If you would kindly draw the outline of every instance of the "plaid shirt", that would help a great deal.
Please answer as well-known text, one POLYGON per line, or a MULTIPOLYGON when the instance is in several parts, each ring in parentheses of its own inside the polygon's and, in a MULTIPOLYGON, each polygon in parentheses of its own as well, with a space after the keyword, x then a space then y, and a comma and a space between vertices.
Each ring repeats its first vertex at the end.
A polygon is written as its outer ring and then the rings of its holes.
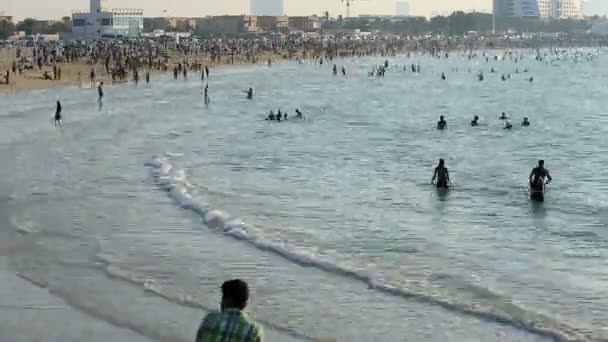
POLYGON ((248 314, 237 309, 227 309, 222 312, 216 312, 207 314, 200 326, 197 335, 196 342, 263 342, 263 331, 261 327, 251 319, 248 314))

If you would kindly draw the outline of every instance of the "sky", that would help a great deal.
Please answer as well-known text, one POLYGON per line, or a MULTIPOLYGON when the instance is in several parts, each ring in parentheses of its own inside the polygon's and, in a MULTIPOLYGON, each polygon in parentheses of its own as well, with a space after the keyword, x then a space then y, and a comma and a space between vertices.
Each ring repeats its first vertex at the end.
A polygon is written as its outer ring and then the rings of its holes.
MULTIPOLYGON (((123 8, 129 7, 144 8, 144 16, 180 16, 197 17, 209 15, 238 14, 249 14, 249 0, 107 0, 108 7, 123 8)), ((0 13, 4 12, 7 15, 13 15, 17 21, 29 16, 39 19, 55 19, 70 15, 73 9, 88 10, 89 0, 0 0, 0 13)), ((455 10, 491 12, 492 0, 409 0, 411 15, 423 15, 428 16, 434 13, 448 13, 455 10)), ((339 0, 285 0, 285 15, 304 15, 321 14, 328 10, 333 17, 341 14, 346 15, 346 6, 339 0)), ((395 14, 395 4, 397 0, 354 0, 351 9, 351 15, 364 14, 395 14)), ((608 0, 592 0, 585 5, 587 14, 608 14, 608 0)))

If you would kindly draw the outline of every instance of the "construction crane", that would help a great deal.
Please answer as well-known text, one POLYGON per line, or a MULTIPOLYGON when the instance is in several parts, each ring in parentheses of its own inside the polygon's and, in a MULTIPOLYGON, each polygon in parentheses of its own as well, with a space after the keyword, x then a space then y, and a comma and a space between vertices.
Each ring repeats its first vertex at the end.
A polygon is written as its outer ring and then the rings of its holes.
MULTIPOLYGON (((349 18, 350 16, 351 5, 354 5, 355 0, 341 0, 342 3, 346 3, 347 13, 346 17, 349 18)), ((370 1, 368 0, 357 0, 358 2, 363 1, 370 1)))

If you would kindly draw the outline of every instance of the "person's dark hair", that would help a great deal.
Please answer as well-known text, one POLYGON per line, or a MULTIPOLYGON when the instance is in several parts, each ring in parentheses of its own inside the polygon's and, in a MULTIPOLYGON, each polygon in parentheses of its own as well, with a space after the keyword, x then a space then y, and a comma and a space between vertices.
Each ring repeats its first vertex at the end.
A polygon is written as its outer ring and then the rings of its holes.
POLYGON ((544 160, 539 160, 538 164, 539 162, 539 165, 544 165, 544 160))
POLYGON ((222 291, 222 295, 225 302, 230 303, 230 305, 236 306, 242 310, 246 307, 249 296, 249 289, 247 283, 239 279, 235 279, 224 282, 221 287, 222 291))

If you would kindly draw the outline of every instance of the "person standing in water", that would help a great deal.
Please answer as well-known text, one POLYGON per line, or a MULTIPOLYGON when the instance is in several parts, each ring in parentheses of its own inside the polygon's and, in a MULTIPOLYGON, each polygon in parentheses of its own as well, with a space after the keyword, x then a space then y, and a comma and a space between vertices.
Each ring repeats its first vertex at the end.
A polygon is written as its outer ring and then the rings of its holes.
POLYGON ((437 129, 439 130, 443 130, 447 128, 447 122, 445 120, 443 114, 442 116, 441 114, 440 119, 437 124, 437 129))
POLYGON ((530 186, 533 190, 538 191, 542 191, 545 183, 545 179, 547 179, 546 185, 553 181, 548 170, 544 168, 544 160, 539 160, 537 167, 533 168, 531 172, 529 177, 530 181, 530 186))
POLYGON ((251 100, 252 98, 253 100, 253 88, 250 87, 247 91, 244 92, 247 94, 247 99, 251 100))
POLYGON ((100 82, 97 89, 98 89, 98 100, 99 108, 100 112, 103 106, 103 98, 104 94, 103 87, 103 82, 100 82))
POLYGON ((208 106, 210 101, 209 102, 208 89, 208 84, 207 84, 204 89, 204 102, 206 106, 208 106))
POLYGON ((62 110, 62 106, 59 100, 56 103, 56 111, 54 117, 54 122, 55 126, 62 126, 62 114, 61 116, 62 110))
POLYGON ((437 188, 442 188, 447 190, 449 187, 450 180, 449 173, 448 169, 445 166, 445 162, 442 158, 441 160, 440 158, 438 166, 435 168, 433 177, 431 183, 431 184, 435 184, 437 188), (437 180, 436 184, 435 180, 437 180))

